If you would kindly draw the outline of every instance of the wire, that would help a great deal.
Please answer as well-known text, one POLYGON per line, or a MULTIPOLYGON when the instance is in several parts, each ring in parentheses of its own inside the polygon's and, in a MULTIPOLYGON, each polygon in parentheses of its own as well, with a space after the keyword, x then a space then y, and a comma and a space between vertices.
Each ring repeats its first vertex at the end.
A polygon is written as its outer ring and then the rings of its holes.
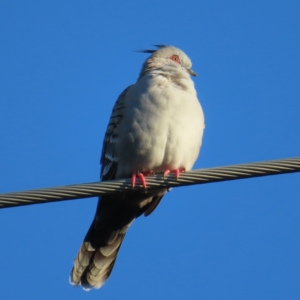
POLYGON ((137 180, 137 185, 133 190, 131 184, 131 179, 124 179, 108 181, 70 185, 66 186, 25 191, 12 193, 0 194, 0 208, 14 207, 18 206, 76 199, 93 197, 108 194, 140 192, 146 193, 156 189, 167 188, 206 183, 240 179, 296 172, 300 172, 300 157, 286 159, 276 160, 255 163, 234 165, 229 166, 212 168, 195 170, 180 174, 180 177, 176 180, 172 174, 165 178, 160 174, 147 177, 147 189, 145 190, 137 180))

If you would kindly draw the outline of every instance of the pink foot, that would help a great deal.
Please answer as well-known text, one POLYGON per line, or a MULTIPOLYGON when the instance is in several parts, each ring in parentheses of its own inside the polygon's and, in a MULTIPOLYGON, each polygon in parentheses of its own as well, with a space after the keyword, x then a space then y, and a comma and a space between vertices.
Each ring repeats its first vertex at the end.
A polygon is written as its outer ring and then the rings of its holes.
POLYGON ((146 186, 146 181, 145 176, 151 175, 155 174, 151 171, 148 171, 148 172, 133 174, 132 175, 132 181, 131 179, 132 185, 132 187, 133 189, 136 183, 136 175, 140 180, 142 185, 146 190, 147 184, 146 186))
POLYGON ((168 169, 164 171, 163 176, 164 174, 164 178, 170 174, 171 173, 175 173, 176 181, 179 177, 180 173, 185 171, 185 168, 178 168, 180 169, 168 170, 168 169))
POLYGON ((131 182, 132 184, 132 188, 134 188, 136 181, 136 174, 132 174, 131 182))

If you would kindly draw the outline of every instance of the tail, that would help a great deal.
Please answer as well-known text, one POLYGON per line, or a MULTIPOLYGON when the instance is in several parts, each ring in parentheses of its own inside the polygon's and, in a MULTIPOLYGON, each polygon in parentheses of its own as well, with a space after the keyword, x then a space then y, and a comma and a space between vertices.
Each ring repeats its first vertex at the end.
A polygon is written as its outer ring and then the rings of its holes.
POLYGON ((105 244, 101 247, 97 248, 93 247, 92 243, 86 239, 83 243, 75 260, 74 265, 70 277, 70 284, 75 285, 82 286, 85 290, 89 290, 92 288, 99 288, 105 283, 109 276, 112 270, 117 257, 118 252, 127 230, 131 223, 118 230, 105 233, 108 238, 105 244))
POLYGON ((133 220, 142 214, 148 215, 153 211, 160 201, 163 194, 145 198, 145 196, 130 197, 124 196, 120 199, 112 196, 105 196, 99 200, 96 214, 77 256, 74 262, 74 266, 70 275, 70 284, 77 286, 81 286, 86 290, 93 288, 100 288, 108 278, 112 270, 116 260, 118 252, 127 231, 133 220))

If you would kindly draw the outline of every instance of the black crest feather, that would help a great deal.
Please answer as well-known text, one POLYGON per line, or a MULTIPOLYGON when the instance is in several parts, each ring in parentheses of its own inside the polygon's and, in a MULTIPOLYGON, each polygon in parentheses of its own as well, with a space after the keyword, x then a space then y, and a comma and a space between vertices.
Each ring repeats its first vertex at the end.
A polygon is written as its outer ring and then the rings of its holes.
MULTIPOLYGON (((135 52, 146 53, 153 53, 157 51, 157 49, 153 50, 138 50, 135 52)), ((166 47, 166 45, 162 44, 155 44, 154 46, 160 49, 161 48, 166 47)))

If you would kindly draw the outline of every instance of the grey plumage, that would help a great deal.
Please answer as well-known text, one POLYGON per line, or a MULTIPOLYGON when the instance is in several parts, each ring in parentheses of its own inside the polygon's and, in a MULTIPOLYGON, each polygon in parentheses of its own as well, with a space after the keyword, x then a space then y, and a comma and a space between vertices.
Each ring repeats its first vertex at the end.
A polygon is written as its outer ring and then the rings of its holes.
MULTIPOLYGON (((143 50, 143 52, 152 54, 144 63, 137 82, 125 89, 119 97, 114 106, 104 139, 101 160, 101 180, 129 177, 141 173, 163 173, 167 170, 181 169, 190 170, 197 158, 200 149, 204 127, 204 117, 190 75, 196 75, 191 69, 191 62, 184 52, 172 46, 157 45, 158 50, 143 50)), ((156 208, 167 189, 160 189, 155 191, 127 193, 120 196, 106 196, 99 198, 96 214, 77 256, 70 277, 70 283, 81 286, 86 290, 101 287, 110 275, 123 239, 133 220, 143 214, 147 216, 156 208)))

